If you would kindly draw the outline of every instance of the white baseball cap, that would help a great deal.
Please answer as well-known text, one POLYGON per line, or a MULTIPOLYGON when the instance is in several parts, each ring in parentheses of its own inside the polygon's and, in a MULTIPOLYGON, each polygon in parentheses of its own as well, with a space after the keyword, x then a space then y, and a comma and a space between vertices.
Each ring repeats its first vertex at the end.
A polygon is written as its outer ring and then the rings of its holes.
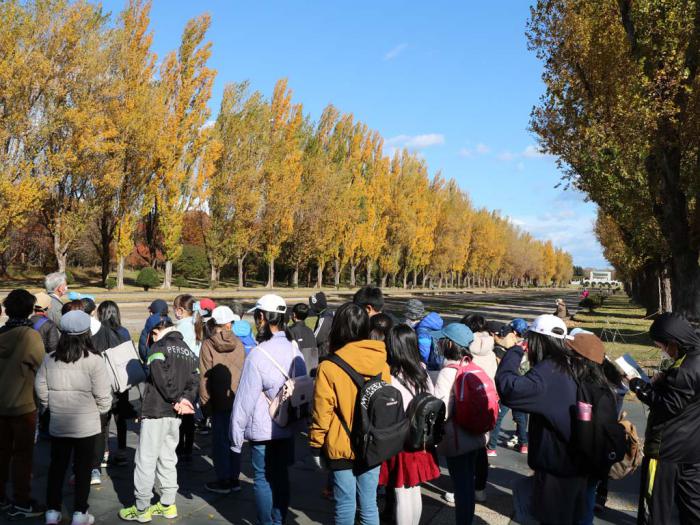
POLYGON ((224 325, 230 323, 234 321, 234 315, 232 311, 229 307, 225 306, 217 306, 212 312, 211 316, 214 321, 217 325, 224 325))
POLYGON ((287 308, 285 300, 281 296, 274 294, 266 294, 257 301, 254 307, 247 312, 251 313, 257 310, 273 313, 285 313, 287 308))
POLYGON ((567 328, 563 320, 556 316, 549 314, 538 316, 529 327, 529 331, 559 339, 565 339, 567 335, 567 328))

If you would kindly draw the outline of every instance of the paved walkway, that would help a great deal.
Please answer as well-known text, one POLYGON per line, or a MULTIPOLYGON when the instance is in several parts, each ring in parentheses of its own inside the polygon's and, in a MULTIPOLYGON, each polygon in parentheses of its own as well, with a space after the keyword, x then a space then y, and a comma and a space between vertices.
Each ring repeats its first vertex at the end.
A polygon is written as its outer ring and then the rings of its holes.
MULTIPOLYGON (((209 457, 210 437, 197 434, 194 457, 191 463, 178 465, 180 487, 177 502, 180 517, 169 522, 193 525, 216 524, 255 524, 255 515, 250 458, 246 446, 243 455, 242 491, 228 496, 210 494, 204 490, 203 483, 212 480, 213 470, 209 457)), ((296 448, 297 461, 291 469, 292 501, 288 523, 301 525, 318 524, 327 525, 333 523, 333 503, 319 497, 327 476, 312 467, 304 436, 299 435, 296 448)), ((508 524, 512 513, 511 488, 516 481, 531 473, 526 464, 526 458, 515 451, 498 447, 498 457, 492 458, 487 491, 489 500, 483 505, 477 505, 475 525, 488 524, 495 525, 508 524)), ((122 505, 132 504, 132 486, 133 464, 122 467, 110 467, 103 470, 102 485, 92 487, 90 498, 91 512, 95 514, 98 523, 113 524, 120 523, 116 513, 122 505)), ((597 519, 596 524, 609 523, 619 525, 634 524, 638 479, 636 475, 629 479, 610 483, 611 498, 605 520, 597 519)), ((451 489, 451 481, 443 465, 441 478, 423 487, 423 508, 422 525, 454 524, 454 510, 441 499, 444 492, 451 489)), ((39 440, 34 468, 34 495, 44 501, 48 461, 49 441, 39 440)), ((627 411, 636 423, 642 423, 644 417, 640 403, 628 403, 627 411)), ((128 442, 130 460, 137 444, 137 425, 132 425, 129 430, 128 442)), ((72 488, 66 483, 64 505, 72 506, 72 488)), ((511 434, 515 427, 508 416, 504 424, 504 433, 511 434)), ((163 518, 155 518, 154 523, 166 523, 163 518)), ((35 519, 28 523, 43 523, 43 519, 35 519)), ((116 440, 115 428, 112 428, 112 441, 116 440)), ((0 518, 0 523, 8 522, 0 518)))

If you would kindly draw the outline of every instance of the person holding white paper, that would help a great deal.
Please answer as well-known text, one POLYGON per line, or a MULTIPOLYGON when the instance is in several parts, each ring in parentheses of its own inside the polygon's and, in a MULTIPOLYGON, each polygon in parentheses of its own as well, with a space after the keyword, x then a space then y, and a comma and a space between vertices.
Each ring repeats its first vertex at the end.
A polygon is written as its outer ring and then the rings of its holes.
POLYGON ((659 525, 667 523, 674 507, 677 506, 681 525, 700 523, 700 443, 697 439, 700 427, 700 338, 690 323, 678 314, 664 313, 650 327, 650 336, 655 343, 674 363, 670 368, 650 382, 646 382, 638 377, 630 378, 630 388, 650 409, 647 425, 638 514, 638 523, 642 525, 659 525))

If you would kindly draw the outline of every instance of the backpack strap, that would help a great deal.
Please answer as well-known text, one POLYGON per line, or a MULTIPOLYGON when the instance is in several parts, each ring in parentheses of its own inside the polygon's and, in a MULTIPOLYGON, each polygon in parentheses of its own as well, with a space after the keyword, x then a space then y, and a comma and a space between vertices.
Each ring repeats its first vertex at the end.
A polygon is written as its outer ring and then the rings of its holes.
MULTIPOLYGON (((358 388, 358 392, 361 389, 365 382, 364 376, 361 375, 357 372, 345 361, 341 357, 336 354, 331 354, 327 359, 335 364, 343 370, 347 374, 348 374, 358 388)), ((381 376, 381 371, 379 375, 381 376)))
POLYGON ((49 320, 48 318, 44 316, 40 316, 34 323, 33 325, 33 329, 37 331, 49 320))

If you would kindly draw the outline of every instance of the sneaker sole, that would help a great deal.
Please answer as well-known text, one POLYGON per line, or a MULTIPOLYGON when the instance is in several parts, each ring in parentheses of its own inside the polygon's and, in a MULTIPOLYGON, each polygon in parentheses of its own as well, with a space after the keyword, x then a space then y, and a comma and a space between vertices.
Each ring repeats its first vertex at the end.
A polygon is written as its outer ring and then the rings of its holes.
POLYGON ((122 517, 119 513, 119 518, 123 521, 135 521, 141 523, 148 523, 152 521, 152 518, 146 518, 146 519, 139 517, 130 518, 126 518, 122 517))

